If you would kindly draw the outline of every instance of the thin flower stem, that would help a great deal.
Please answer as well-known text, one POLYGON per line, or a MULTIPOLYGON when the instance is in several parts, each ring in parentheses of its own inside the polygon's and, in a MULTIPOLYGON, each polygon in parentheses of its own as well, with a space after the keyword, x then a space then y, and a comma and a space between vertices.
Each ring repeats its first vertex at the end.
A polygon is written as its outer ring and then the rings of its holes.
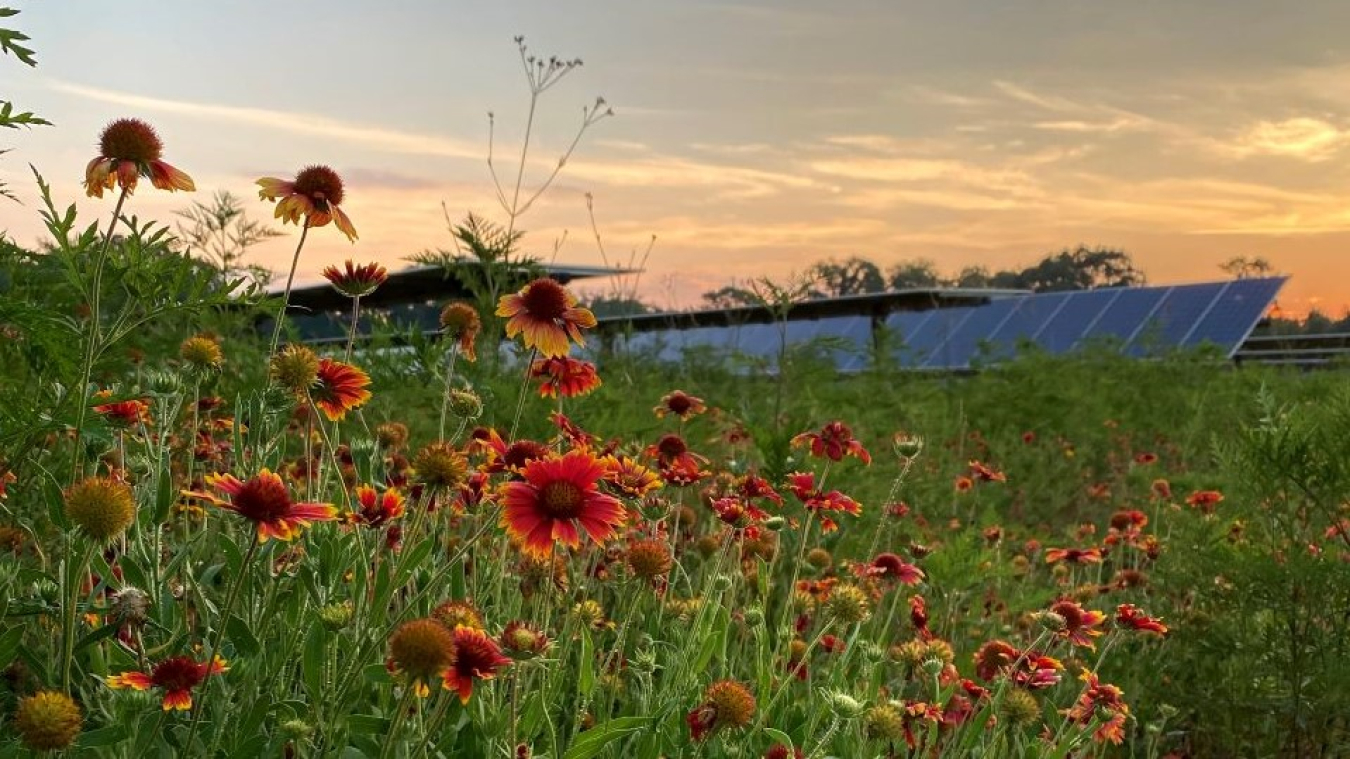
POLYGON ((294 253, 281 305, 277 314, 275 327, 268 353, 269 357, 275 355, 285 320, 286 312, 301 251, 305 243, 310 225, 308 215, 303 225, 301 235, 294 253))
POLYGON ((101 293, 103 274, 113 234, 117 226, 124 203, 129 193, 129 188, 123 186, 120 192, 113 211, 112 218, 99 251, 94 260, 90 286, 90 334, 82 364, 80 384, 74 389, 79 393, 79 402, 76 413, 70 484, 74 484, 83 472, 83 458, 80 454, 80 443, 88 405, 88 386, 91 379, 93 366, 99 351, 102 339, 101 328, 101 293))
POLYGON ((460 351, 459 343, 457 342, 452 345, 448 355, 442 399, 438 432, 438 439, 444 442, 449 401, 457 358, 460 351))
POLYGON ((62 574, 68 586, 65 596, 67 603, 63 616, 63 634, 62 685, 67 694, 71 692, 71 672, 74 653, 78 599, 83 578, 87 572, 87 568, 96 547, 91 541, 82 554, 80 561, 76 566, 73 575, 68 571, 62 574))
POLYGON ((205 709, 208 693, 207 687, 213 674, 215 659, 219 652, 227 625, 240 589, 243 585, 254 557, 260 544, 258 532, 254 528, 249 547, 243 558, 238 575, 235 579, 229 592, 219 618, 219 626, 216 631, 212 642, 206 652, 206 670, 202 681, 199 686, 200 698, 194 709, 187 739, 183 745, 189 752, 205 709))
POLYGON ((398 741, 398 734, 415 697, 416 685, 410 682, 397 706, 397 710, 390 725, 390 729, 379 756, 380 759, 388 759, 398 741))
POLYGON ((529 381, 533 364, 538 353, 538 348, 533 348, 528 359, 525 363, 525 367, 522 382, 521 389, 512 425, 507 441, 508 444, 515 440, 516 435, 526 399, 529 389, 529 381))
POLYGON ((345 362, 350 363, 352 359, 352 355, 359 322, 360 312, 360 295, 353 297, 353 306, 351 322, 344 357, 345 362))
POLYGON ((438 703, 431 719, 427 722, 419 745, 409 752, 409 758, 418 753, 423 757, 429 756, 430 748, 433 742, 433 737, 440 728, 440 724, 443 720, 448 710, 448 705, 453 699, 452 694, 442 693, 438 695, 438 703))

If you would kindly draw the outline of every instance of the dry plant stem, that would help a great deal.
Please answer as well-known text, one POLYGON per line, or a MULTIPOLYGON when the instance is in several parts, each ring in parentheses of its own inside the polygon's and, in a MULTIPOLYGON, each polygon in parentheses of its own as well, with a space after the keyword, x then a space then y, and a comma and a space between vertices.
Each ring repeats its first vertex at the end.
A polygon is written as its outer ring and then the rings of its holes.
POLYGON ((448 355, 442 399, 438 432, 438 439, 444 442, 449 400, 459 349, 459 345, 457 341, 451 348, 448 355))
POLYGON ((307 234, 310 227, 309 219, 307 216, 302 227, 302 232, 294 253, 283 296, 283 300, 278 312, 268 355, 273 357, 276 353, 284 323, 287 309, 300 254, 307 238, 307 234))
POLYGON ((209 691, 207 687, 213 674, 214 661, 219 652, 227 625, 240 589, 246 580, 249 568, 260 544, 260 539, 255 528, 248 548, 241 563, 240 569, 227 596, 219 618, 219 624, 210 647, 206 650, 206 671, 199 687, 199 699, 195 705, 187 739, 183 745, 189 751, 203 715, 209 691))
POLYGON ((82 364, 80 384, 75 388, 79 395, 79 402, 76 413, 70 482, 72 486, 83 472, 83 461, 80 451, 81 436, 89 402, 87 393, 92 374, 92 369, 102 341, 101 324, 101 290, 104 270, 113 235, 118 223, 122 209, 129 192, 128 187, 122 187, 113 211, 112 218, 99 251, 94 259, 90 290, 90 334, 82 364))

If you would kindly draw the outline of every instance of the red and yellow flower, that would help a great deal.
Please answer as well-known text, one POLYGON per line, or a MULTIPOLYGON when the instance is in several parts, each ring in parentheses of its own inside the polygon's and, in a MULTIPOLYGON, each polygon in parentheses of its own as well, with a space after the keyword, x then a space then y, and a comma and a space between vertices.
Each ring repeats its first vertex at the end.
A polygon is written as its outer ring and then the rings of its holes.
POLYGON ((356 267, 351 260, 346 260, 344 270, 330 264, 321 273, 337 291, 351 298, 363 297, 372 293, 387 280, 387 271, 384 266, 373 262, 356 267))
POLYGON ((314 165, 301 170, 294 179, 289 181, 275 178, 264 178, 256 181, 260 188, 259 197, 265 200, 278 201, 274 215, 285 223, 301 224, 302 216, 304 227, 319 227, 327 225, 330 221, 354 243, 357 238, 357 233, 349 218, 339 207, 345 196, 343 183, 339 175, 328 166, 314 165))
POLYGON ((680 390, 675 390, 661 398, 660 403, 652 409, 657 418, 663 418, 668 415, 673 415, 686 422, 692 417, 707 411, 707 407, 702 399, 687 394, 680 390))
POLYGON ((511 536, 522 541, 524 552, 543 557, 550 553, 555 540, 573 548, 580 546, 579 525, 595 542, 603 542, 615 535, 615 528, 624 523, 625 509, 617 499, 598 490, 598 483, 606 474, 606 463, 587 451, 576 450, 563 454, 534 459, 525 464, 522 471, 523 480, 507 483, 502 490, 504 504, 501 523, 511 536))
POLYGON ((345 517, 345 521, 362 524, 371 528, 379 528, 393 520, 403 516, 405 509, 405 498, 399 490, 390 488, 380 492, 370 485, 361 485, 356 488, 355 493, 359 509, 345 517))
POLYGON ((331 521, 337 519, 337 509, 331 504, 313 502, 295 503, 291 501, 288 491, 280 476, 265 468, 245 482, 230 474, 208 474, 205 481, 208 486, 228 496, 228 501, 206 492, 183 491, 184 496, 200 499, 234 512, 256 524, 259 542, 265 542, 270 538, 288 541, 296 537, 302 528, 319 521, 331 521))
POLYGON ((555 398, 560 396, 566 398, 585 396, 603 384, 594 364, 589 362, 562 356, 541 359, 534 361, 531 367, 531 377, 541 380, 539 391, 541 397, 555 398))
POLYGON ((153 128, 145 122, 135 118, 124 118, 111 122, 102 132, 99 143, 99 155, 90 161, 86 169, 85 187, 88 196, 101 198, 104 190, 110 190, 115 186, 120 186, 129 194, 134 191, 140 177, 148 177, 156 189, 194 191, 195 186, 191 177, 161 159, 163 148, 162 142, 153 128))
POLYGON ((456 691, 462 704, 467 704, 471 697, 474 680, 492 680, 499 670, 513 661, 504 655, 497 643, 482 630, 458 624, 452 632, 454 646, 452 660, 443 675, 443 686, 448 690, 456 691))
POLYGON ((550 278, 541 278, 528 283, 518 293, 502 296, 495 315, 509 318, 505 327, 508 340, 522 334, 525 348, 536 348, 543 357, 560 357, 568 355, 571 341, 583 346, 585 342, 580 330, 594 327, 598 321, 589 309, 577 306, 577 299, 561 284, 550 278))
POLYGON ((312 399, 330 421, 337 421, 343 419, 348 411, 358 408, 370 399, 371 393, 367 388, 370 383, 370 378, 365 372, 349 364, 329 358, 322 358, 319 363, 316 385, 310 391, 312 399))
POLYGON ((1103 635, 1100 627, 1105 620, 1105 614, 1100 611, 1083 609, 1077 602, 1062 600, 1051 605, 1049 611, 1063 620, 1063 625, 1056 633, 1059 638, 1069 641, 1073 645, 1080 646, 1096 650, 1092 639, 1103 635))
POLYGON ((105 682, 110 688, 117 689, 128 688, 141 691, 157 688, 164 690, 162 710, 189 710, 192 705, 191 691, 210 676, 228 671, 226 663, 221 657, 215 656, 210 664, 200 663, 188 656, 176 656, 162 661, 154 666, 149 672, 133 671, 107 677, 105 682))
POLYGON ((1146 632, 1154 633, 1164 637, 1169 631, 1168 627, 1158 618, 1150 617, 1135 605, 1126 603, 1118 606, 1115 621, 1119 627, 1146 632))
POLYGON ((791 441, 791 446, 809 445, 811 455, 820 458, 826 458, 835 462, 841 461, 846 456, 854 456, 865 464, 871 464, 871 456, 859 441, 853 437, 851 429, 843 422, 835 421, 826 424, 819 432, 809 432, 796 435, 791 441))

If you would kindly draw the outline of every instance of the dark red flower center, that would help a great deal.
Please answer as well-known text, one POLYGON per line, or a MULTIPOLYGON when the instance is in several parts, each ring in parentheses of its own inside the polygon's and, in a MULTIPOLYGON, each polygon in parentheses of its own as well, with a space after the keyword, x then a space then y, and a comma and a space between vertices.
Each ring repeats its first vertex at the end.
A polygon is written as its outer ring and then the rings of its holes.
POLYGON ((574 517, 581 511, 585 501, 585 493, 577 484, 565 480, 557 480, 545 484, 540 490, 539 500, 546 512, 553 518, 565 519, 574 517))
POLYGON ((114 121, 107 126, 101 135, 99 145, 101 157, 138 162, 145 162, 159 160, 162 154, 162 143, 155 131, 149 124, 138 119, 127 118, 114 121))
POLYGON ((673 413, 681 416, 688 412, 692 407, 692 402, 689 396, 682 393, 674 393, 667 398, 667 408, 673 413))
POLYGON ((157 686, 169 691, 190 690, 202 681, 205 674, 205 667, 186 656, 177 656, 165 660, 156 665, 151 673, 151 681, 157 686))
POLYGON ((510 444, 503 456, 503 462, 507 467, 520 468, 530 461, 544 457, 549 450, 542 444, 531 440, 521 440, 510 444))
POLYGON ((668 459, 677 457, 687 452, 687 445, 679 435, 669 434, 661 437, 657 444, 657 449, 660 453, 662 457, 668 459))
POLYGON ((294 183, 295 191, 309 198, 322 211, 328 211, 328 204, 340 205, 344 195, 343 183, 338 174, 328 166, 316 165, 305 168, 297 175, 294 183))
POLYGON ((284 485, 279 478, 258 476, 246 481, 232 502, 237 512, 242 516, 255 522, 275 522, 287 516, 291 509, 291 501, 284 485))
POLYGON ((561 318, 570 306, 568 293, 563 286, 553 279, 541 278, 530 283, 521 294, 527 313, 532 317, 548 320, 556 320, 561 318))

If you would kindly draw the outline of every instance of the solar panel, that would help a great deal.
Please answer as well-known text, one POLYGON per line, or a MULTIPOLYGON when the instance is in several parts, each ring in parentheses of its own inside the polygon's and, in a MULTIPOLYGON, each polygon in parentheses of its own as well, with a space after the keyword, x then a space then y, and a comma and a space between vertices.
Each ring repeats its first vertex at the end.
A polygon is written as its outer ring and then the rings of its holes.
POLYGON ((776 324, 768 324, 759 323, 742 325, 737 328, 737 349, 742 355, 763 358, 777 356, 780 346, 780 327, 776 324))
POLYGON ((1215 300, 1210 309, 1194 326, 1182 343, 1186 348, 1208 343, 1218 345, 1230 359, 1266 312, 1286 280, 1282 277, 1238 280, 1231 283, 1215 300))
POLYGON ((869 316, 855 315, 853 316, 824 318, 819 321, 815 339, 830 338, 832 345, 827 347, 828 356, 840 371, 851 372, 860 370, 865 367, 872 342, 872 321, 869 316))
POLYGON ((686 336, 684 330, 674 329, 668 329, 654 332, 657 347, 659 351, 658 360, 665 362, 678 363, 683 360, 683 351, 686 341, 686 336))
POLYGON ((897 359, 903 365, 912 365, 918 362, 913 359, 913 351, 909 344, 913 336, 919 332, 931 320, 938 311, 934 309, 922 311, 905 311, 893 313, 887 317, 885 324, 890 333, 891 337, 889 344, 897 347, 897 359))
POLYGON ((1210 308, 1219 294, 1227 287, 1228 283, 1206 283, 1176 286, 1168 289, 1167 294, 1148 319, 1136 332, 1125 349, 1126 354, 1133 356, 1146 355, 1154 351, 1174 348, 1179 346, 1198 321, 1210 308))
POLYGON ((1034 338, 1044 350, 1055 355, 1065 353, 1072 349, 1077 342, 1110 304, 1124 290, 1095 290, 1069 293, 1067 300, 1034 338))
POLYGON ((979 308, 968 306, 933 310, 931 318, 925 321, 905 342, 905 348, 900 351, 899 360, 903 366, 915 367, 924 365, 938 347, 959 327, 962 322, 973 314, 979 308))
POLYGON ((929 368, 967 368, 978 354, 981 344, 987 342, 992 334, 999 329, 1020 305, 1024 298, 1010 298, 997 300, 976 309, 954 329, 946 341, 937 346, 922 365, 929 368))
POLYGON ((1006 358, 1014 355, 1020 342, 1034 340, 1044 328, 1070 299, 1072 293, 1049 293, 1019 298, 1017 306, 1009 317, 988 337, 991 344, 991 357, 1006 358))
POLYGON ((1171 288, 1119 288, 1113 293, 1109 290, 1099 290, 1093 292, 1112 299, 1090 326, 1074 347, 1081 347, 1093 341, 1113 341, 1123 345, 1129 341, 1158 306, 1171 288))

